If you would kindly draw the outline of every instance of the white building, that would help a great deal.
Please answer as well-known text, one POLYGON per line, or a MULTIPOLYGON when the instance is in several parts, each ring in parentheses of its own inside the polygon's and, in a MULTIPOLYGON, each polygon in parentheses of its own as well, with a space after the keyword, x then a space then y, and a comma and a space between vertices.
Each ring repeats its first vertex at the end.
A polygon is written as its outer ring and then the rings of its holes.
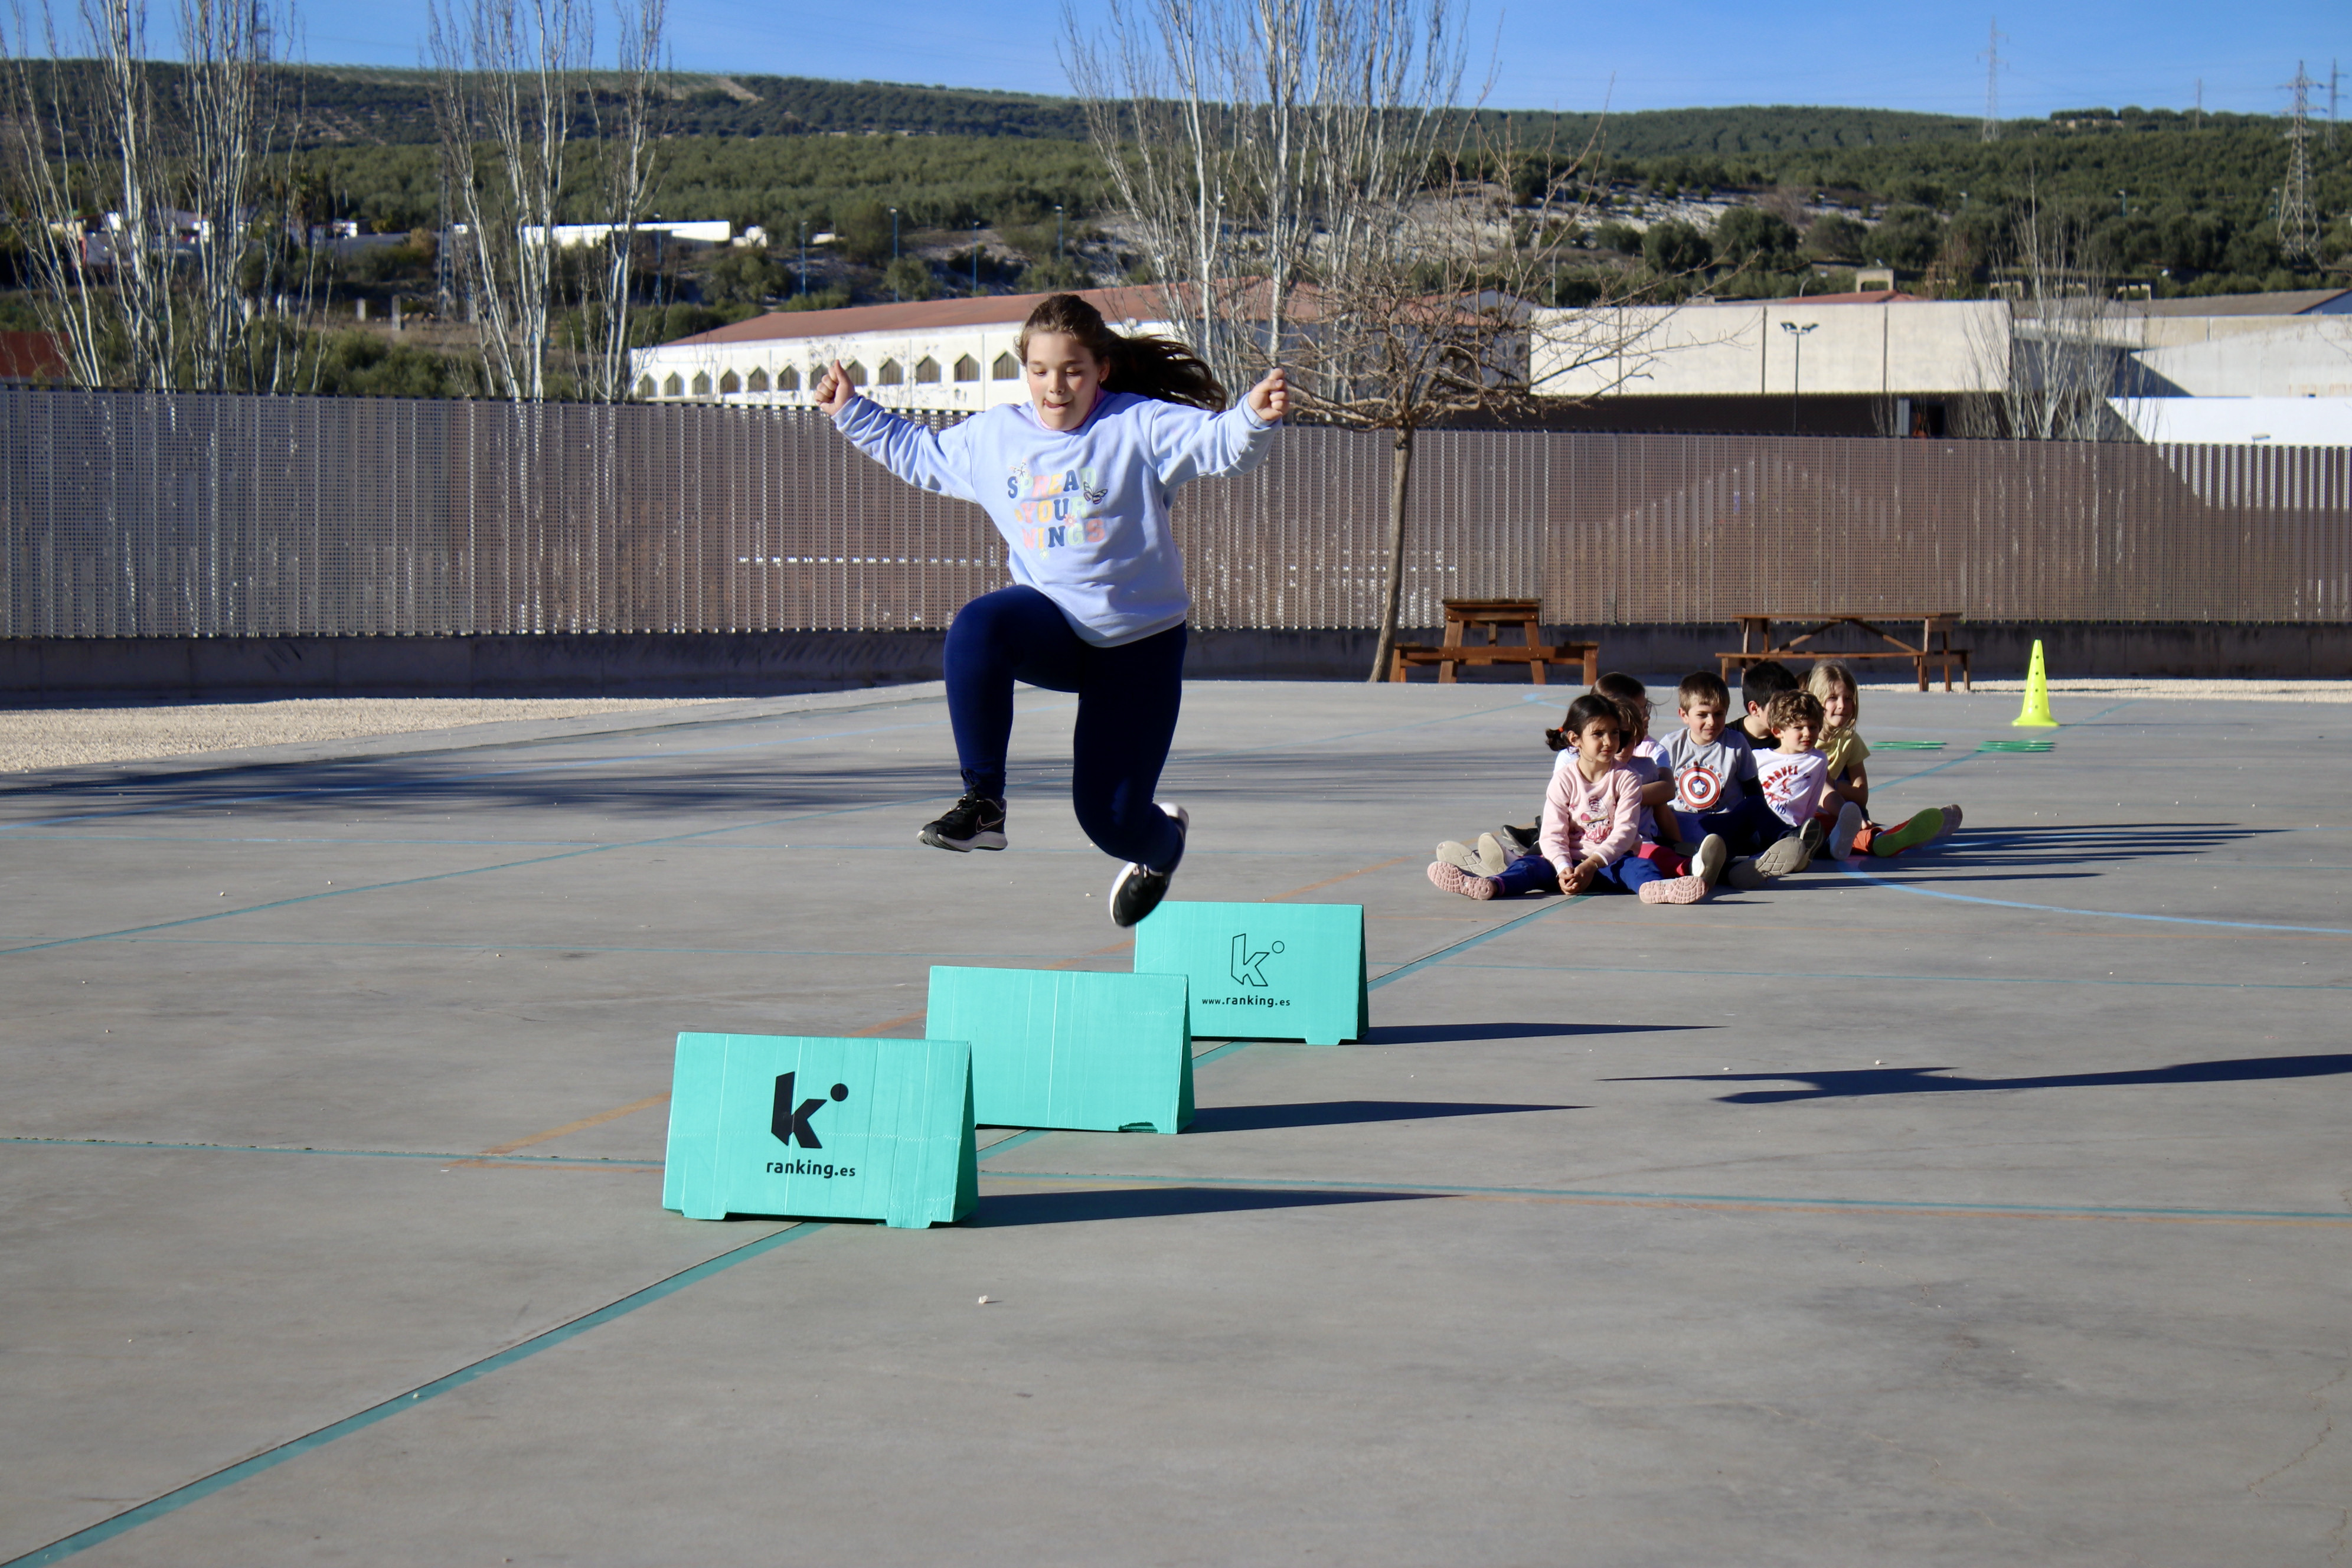
POLYGON ((1794 300, 1633 307, 1605 312, 1617 324, 1598 337, 1581 324, 1591 311, 1537 310, 1534 363, 1538 395, 1567 398, 1893 395, 1996 392, 2007 384, 2010 307, 2003 301, 1929 302, 1889 290, 1794 300), (1592 359, 1587 343, 1606 351, 1592 359))
MULTIPOLYGON (((2033 375, 2035 345, 2049 336, 2032 311, 2006 300, 1938 303, 1889 291, 1762 302, 1707 302, 1595 312, 1538 310, 1534 360, 1540 395, 1579 402, 1589 423, 1616 428, 1806 429, 1818 433, 1945 434, 1947 403, 2002 395, 2013 375, 2033 375)), ((2071 317, 2063 329, 2072 342, 2087 335, 2114 358, 2113 406, 2143 440, 2336 445, 2346 416, 2324 408, 2200 407, 2206 404, 2352 399, 2352 290, 2311 291, 2105 304, 2093 321, 2071 317)))
MULTIPOLYGON (((806 407, 827 366, 837 360, 867 397, 898 409, 969 413, 1027 396, 1014 345, 1020 327, 1044 294, 945 300, 821 310, 775 312, 632 353, 638 399, 806 407)), ((1166 332, 1156 287, 1082 290, 1118 331, 1166 332)))

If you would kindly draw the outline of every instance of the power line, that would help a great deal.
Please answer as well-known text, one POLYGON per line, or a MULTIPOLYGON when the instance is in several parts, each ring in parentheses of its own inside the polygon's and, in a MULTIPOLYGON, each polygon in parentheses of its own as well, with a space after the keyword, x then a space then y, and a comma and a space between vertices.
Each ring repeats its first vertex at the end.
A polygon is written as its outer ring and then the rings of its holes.
POLYGON ((2315 261, 2318 248, 2318 226, 2311 201, 2308 150, 2310 92, 2318 84, 2308 77, 2300 60, 2295 78, 2287 85, 2292 94, 2291 123, 2286 134, 2290 146, 2290 163, 2282 190, 2278 222, 2280 250, 2289 259, 2310 265, 2315 261))
POLYGON ((1988 68, 1985 116, 1982 124, 1980 139, 1987 142, 1997 141, 2000 135, 1998 110, 1998 75, 2000 68, 1999 44, 2002 36, 1998 32, 1997 16, 1989 22, 1989 48, 1979 57, 1987 61, 1988 68))

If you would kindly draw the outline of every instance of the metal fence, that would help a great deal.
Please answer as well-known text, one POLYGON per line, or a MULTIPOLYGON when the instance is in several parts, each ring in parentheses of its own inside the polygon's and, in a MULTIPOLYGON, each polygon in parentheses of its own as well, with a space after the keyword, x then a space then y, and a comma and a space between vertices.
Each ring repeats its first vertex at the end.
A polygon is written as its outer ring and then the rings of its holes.
MULTIPOLYGON (((390 635, 942 627, 967 598, 1004 582, 1003 547, 978 509, 901 485, 804 412, 703 405, 595 406, 0 390, 0 637, 390 635)), ((2352 460, 2344 450, 1524 432, 1432 432, 1419 437, 1412 489, 1403 623, 1434 626, 1444 597, 1541 595, 1552 623, 1707 622, 1741 613, 1958 611, 1981 620, 2352 622, 2352 460)), ((1383 568, 1390 442, 1384 435, 1299 428, 1252 476, 1189 486, 1175 509, 1202 627, 1323 628, 1375 625, 1383 568)))

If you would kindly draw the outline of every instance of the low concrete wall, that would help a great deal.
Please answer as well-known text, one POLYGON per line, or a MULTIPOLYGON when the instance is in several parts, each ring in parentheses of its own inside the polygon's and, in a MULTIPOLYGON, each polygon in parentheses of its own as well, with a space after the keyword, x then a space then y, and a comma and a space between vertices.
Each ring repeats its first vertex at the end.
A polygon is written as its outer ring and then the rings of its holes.
MULTIPOLYGON (((0 639, 0 700, 34 703, 121 697, 227 700, 302 695, 761 695, 842 689, 940 679, 943 633, 774 633, 372 638, 0 639)), ((1990 677, 2022 674, 2032 640, 2041 638, 2053 676, 2352 679, 2352 626, 2089 623, 1970 623, 1955 639, 1971 649, 1974 671, 1990 677)), ((1186 673, 1198 679, 1363 679, 1377 640, 1370 631, 1195 630, 1186 673)), ((1598 640, 1604 666, 1654 678, 1708 668, 1737 634, 1715 624, 1549 627, 1555 640, 1598 640)), ((1524 683, 1521 669, 1463 670, 1465 680, 1524 683)), ((1903 666, 1883 662, 1870 678, 1899 679, 1903 666)), ((1408 631, 1406 640, 1437 641, 1433 630, 1408 631)))

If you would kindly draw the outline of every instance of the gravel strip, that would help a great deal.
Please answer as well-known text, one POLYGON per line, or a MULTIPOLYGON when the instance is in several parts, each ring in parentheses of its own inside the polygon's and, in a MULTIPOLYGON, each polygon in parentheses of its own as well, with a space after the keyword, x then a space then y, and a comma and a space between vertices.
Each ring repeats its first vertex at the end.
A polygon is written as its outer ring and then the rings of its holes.
POLYGON ((163 758, 200 752, 444 730, 511 721, 538 721, 691 707, 731 700, 627 699, 551 699, 336 698, 280 700, 246 703, 24 710, 0 712, 0 773, 163 758))

